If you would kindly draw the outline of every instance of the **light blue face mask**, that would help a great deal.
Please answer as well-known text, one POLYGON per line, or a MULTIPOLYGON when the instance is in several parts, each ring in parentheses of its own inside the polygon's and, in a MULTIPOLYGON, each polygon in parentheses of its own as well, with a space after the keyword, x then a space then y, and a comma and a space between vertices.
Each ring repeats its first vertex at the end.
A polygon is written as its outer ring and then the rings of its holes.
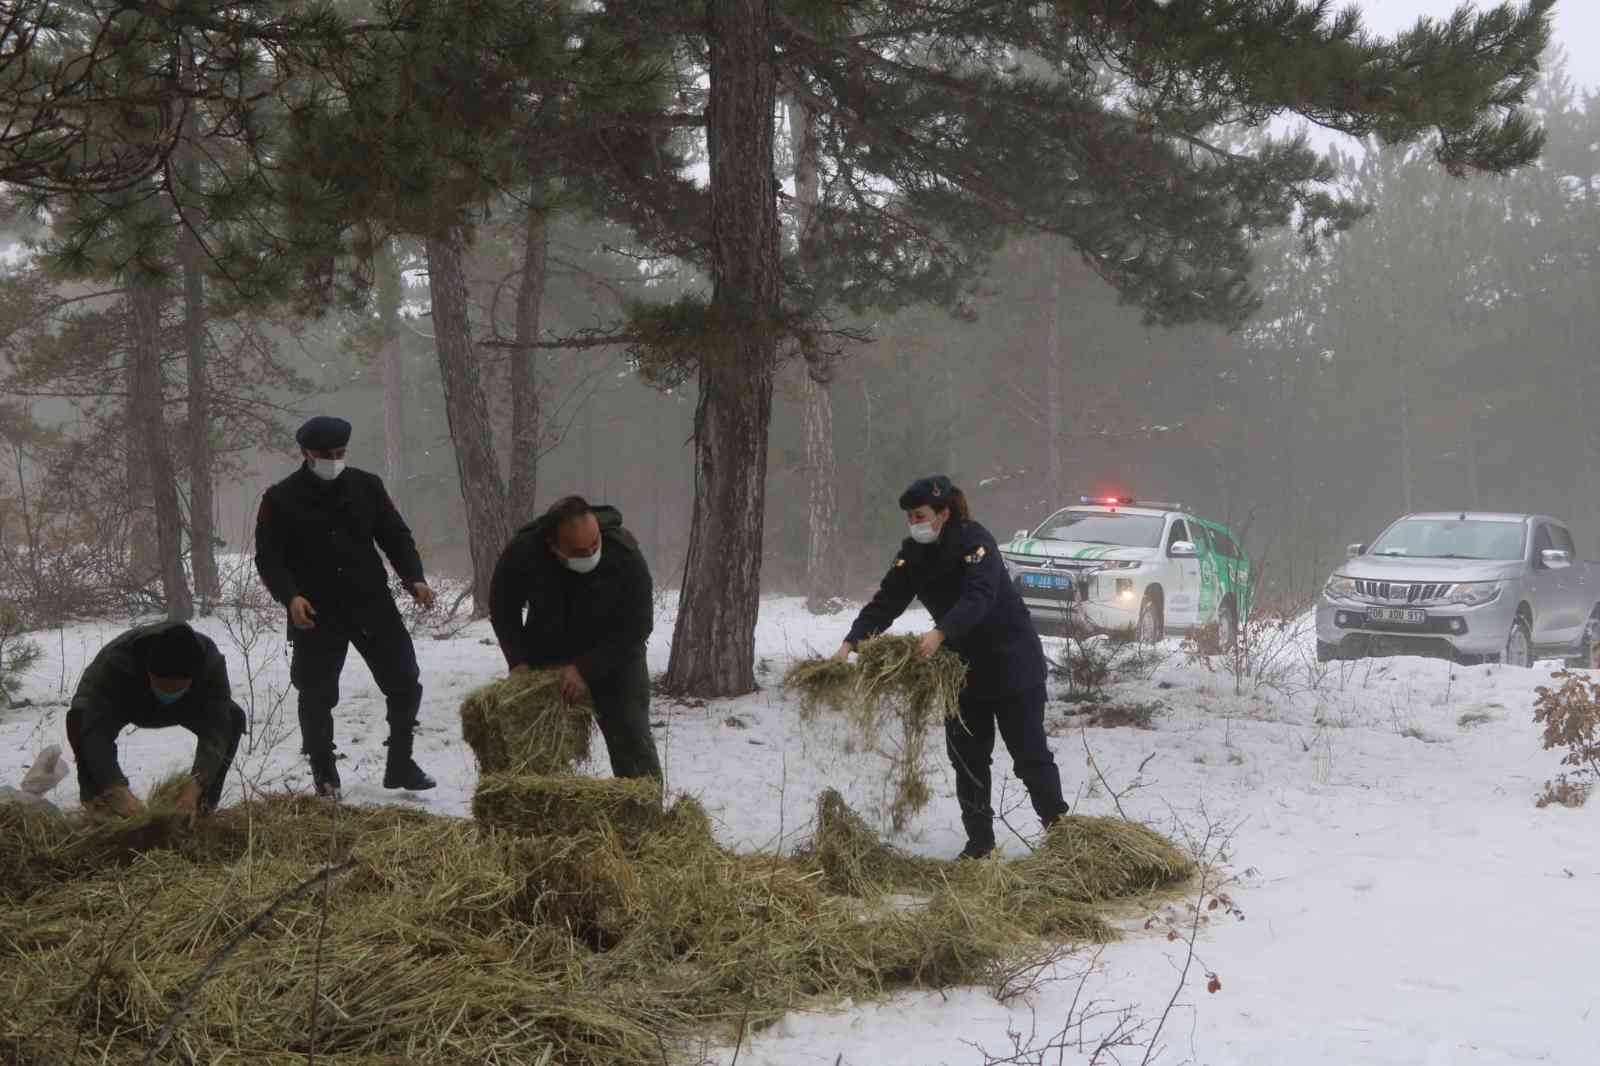
POLYGON ((152 693, 160 704, 164 706, 169 706, 176 703, 189 693, 189 687, 174 691, 163 691, 152 688, 152 693))

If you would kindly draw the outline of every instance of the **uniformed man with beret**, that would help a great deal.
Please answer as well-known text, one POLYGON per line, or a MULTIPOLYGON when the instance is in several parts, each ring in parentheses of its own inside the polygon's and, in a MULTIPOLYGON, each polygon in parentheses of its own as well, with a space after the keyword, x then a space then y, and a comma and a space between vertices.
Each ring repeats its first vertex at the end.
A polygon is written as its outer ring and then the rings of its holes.
POLYGON ((960 715, 946 721, 947 749, 956 779, 956 793, 967 838, 962 858, 983 858, 995 848, 991 795, 991 760, 997 729, 1013 759, 1016 777, 1025 785, 1041 825, 1047 829, 1067 811, 1059 775, 1044 728, 1046 666, 1042 646, 1025 604, 1005 573, 996 540, 972 518, 965 495, 946 476, 936 475, 914 481, 899 498, 899 507, 906 515, 909 533, 872 600, 862 609, 834 658, 844 662, 860 641, 885 631, 916 598, 932 615, 935 627, 922 636, 917 653, 925 659, 945 646, 962 658, 969 669, 959 700, 960 715))
POLYGON ((563 695, 572 702, 592 702, 615 777, 663 777, 649 722, 650 683, 645 646, 653 628, 654 608, 651 577, 639 544, 623 526, 621 513, 611 506, 591 505, 580 496, 558 499, 544 515, 518 532, 504 550, 494 572, 491 589, 491 622, 512 675, 538 668, 561 667, 563 695))
POLYGON ((337 798, 341 785, 336 765, 332 712, 339 699, 339 678, 351 645, 363 657, 387 703, 388 736, 384 788, 418 791, 433 788, 436 782, 413 761, 413 740, 422 693, 413 641, 395 604, 377 548, 381 548, 409 594, 426 609, 434 602, 412 534, 376 474, 346 466, 345 457, 352 428, 344 419, 320 416, 308 420, 295 434, 304 459, 299 470, 266 490, 256 524, 256 568, 268 591, 287 608, 292 646, 291 680, 298 693, 298 714, 304 752, 309 758, 316 793, 337 798))
POLYGON ((98 652, 82 675, 66 715, 67 737, 77 763, 80 798, 84 805, 97 804, 125 817, 137 813, 142 807, 118 761, 117 737, 125 728, 154 729, 182 727, 195 735, 197 742, 191 773, 177 800, 178 810, 203 814, 217 806, 248 719, 232 698, 225 659, 215 643, 185 623, 167 621, 136 627, 116 637, 98 652))

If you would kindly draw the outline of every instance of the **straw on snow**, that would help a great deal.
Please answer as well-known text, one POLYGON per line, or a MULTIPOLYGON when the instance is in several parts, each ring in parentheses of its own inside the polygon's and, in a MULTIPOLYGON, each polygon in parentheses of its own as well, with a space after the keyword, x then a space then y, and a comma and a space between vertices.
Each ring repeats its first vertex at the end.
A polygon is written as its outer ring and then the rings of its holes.
POLYGON ((917 656, 918 637, 879 636, 859 643, 855 662, 841 663, 826 659, 800 660, 785 674, 784 687, 799 694, 803 718, 812 719, 825 709, 842 714, 856 732, 858 743, 865 749, 879 752, 889 759, 894 793, 888 807, 894 829, 900 832, 932 797, 927 783, 925 760, 927 733, 932 726, 959 715, 959 697, 967 676, 965 662, 944 648, 925 660, 917 656), (896 749, 883 747, 883 732, 893 723, 899 726, 896 749))
MULTIPOLYGON (((0 1047, 22 1064, 51 1062, 73 1041, 93 1061, 139 1061, 182 990, 217 948, 332 857, 360 860, 332 889, 321 956, 318 1057, 330 1066, 467 1061, 639 1066, 661 1062, 661 1043, 771 1018, 789 1009, 901 988, 986 983, 999 967, 1040 952, 1044 940, 1108 939, 1103 913, 1187 878, 1190 864, 1170 843, 1140 827, 1104 819, 1068 818, 1023 860, 953 863, 907 856, 882 843, 834 792, 820 798, 815 838, 795 857, 732 853, 716 843, 703 808, 687 797, 663 808, 654 783, 503 773, 486 778, 474 803, 479 823, 392 808, 330 807, 313 797, 276 796, 221 811, 193 825, 173 811, 165 791, 141 818, 113 821, 50 817, 20 806, 0 804, 0 868, 21 873, 0 883, 0 1047)), ((304 1061, 320 911, 313 897, 285 903, 201 987, 160 1062, 243 1060, 277 1066, 304 1061)))

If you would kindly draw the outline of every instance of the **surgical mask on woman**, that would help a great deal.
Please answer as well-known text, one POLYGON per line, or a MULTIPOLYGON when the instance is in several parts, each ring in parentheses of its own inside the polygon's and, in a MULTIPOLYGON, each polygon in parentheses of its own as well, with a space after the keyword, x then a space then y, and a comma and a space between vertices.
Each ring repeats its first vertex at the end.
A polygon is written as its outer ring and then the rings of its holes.
POLYGON ((918 544, 930 544, 938 540, 938 532, 931 522, 912 523, 909 527, 909 537, 918 544))

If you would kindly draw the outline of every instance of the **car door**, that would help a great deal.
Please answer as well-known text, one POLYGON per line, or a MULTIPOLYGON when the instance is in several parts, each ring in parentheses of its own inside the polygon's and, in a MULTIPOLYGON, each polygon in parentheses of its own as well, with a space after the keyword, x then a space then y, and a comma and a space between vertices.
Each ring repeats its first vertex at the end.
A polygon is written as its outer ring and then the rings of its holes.
POLYGON ((1198 608, 1200 585, 1200 560, 1198 556, 1199 547, 1193 540, 1189 524, 1185 519, 1175 518, 1169 527, 1165 541, 1165 550, 1168 571, 1171 579, 1165 593, 1165 621, 1170 626, 1185 628, 1198 624, 1198 608), (1196 553, 1185 556, 1173 554, 1175 546, 1182 543, 1194 545, 1196 553))
POLYGON ((1543 561, 1542 552, 1556 548, 1549 522, 1536 521, 1531 540, 1529 567, 1528 596, 1534 617, 1532 639, 1535 645, 1545 646, 1562 642, 1560 612, 1564 571, 1549 568, 1543 561))
POLYGON ((1549 523, 1550 538, 1555 549, 1565 551, 1572 562, 1570 567, 1556 571, 1558 598, 1552 612, 1553 633, 1552 640, 1562 643, 1576 643, 1587 620, 1589 609, 1584 582, 1585 572, 1578 562, 1573 539, 1569 530, 1559 523, 1549 523))

